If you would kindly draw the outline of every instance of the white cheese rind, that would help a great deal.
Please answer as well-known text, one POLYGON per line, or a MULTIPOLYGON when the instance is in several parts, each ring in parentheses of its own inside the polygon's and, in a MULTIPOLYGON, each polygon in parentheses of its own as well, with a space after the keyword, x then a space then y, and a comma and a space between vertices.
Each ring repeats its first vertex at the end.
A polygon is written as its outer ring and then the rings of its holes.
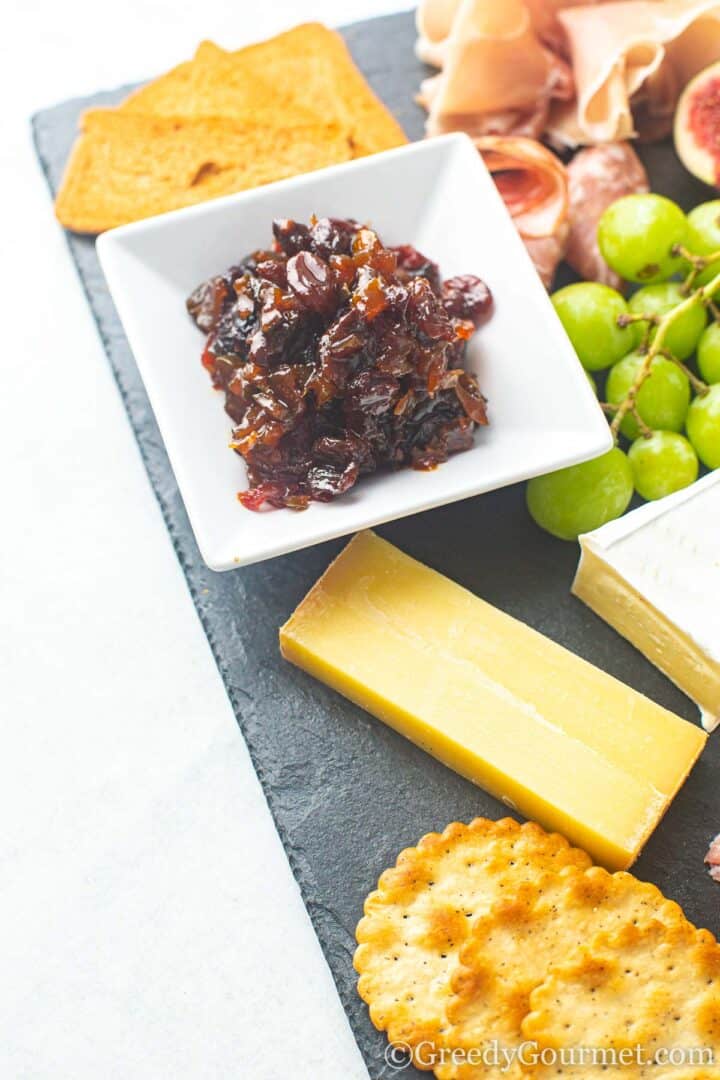
POLYGON ((700 706, 704 725, 709 731, 720 722, 720 469, 687 488, 665 499, 648 504, 580 538, 582 553, 573 591, 643 652, 700 706))

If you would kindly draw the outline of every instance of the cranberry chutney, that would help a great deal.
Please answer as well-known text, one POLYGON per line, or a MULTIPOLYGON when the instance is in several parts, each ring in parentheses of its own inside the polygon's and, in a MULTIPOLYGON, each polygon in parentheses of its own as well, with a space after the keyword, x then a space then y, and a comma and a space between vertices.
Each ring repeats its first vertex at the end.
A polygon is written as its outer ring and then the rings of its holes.
POLYGON ((442 281, 436 264, 409 245, 385 248, 375 232, 353 220, 314 218, 309 226, 282 218, 273 223, 274 240, 269 250, 254 252, 233 267, 201 284, 187 300, 187 310, 207 339, 201 359, 216 388, 226 393, 225 408, 235 425, 230 446, 245 459, 250 488, 237 496, 247 509, 306 508, 311 500, 328 501, 348 491, 362 476, 387 468, 431 469, 472 445, 475 425, 487 425, 486 403, 474 376, 463 368, 467 340, 492 311, 492 294, 481 279, 467 274, 442 281))

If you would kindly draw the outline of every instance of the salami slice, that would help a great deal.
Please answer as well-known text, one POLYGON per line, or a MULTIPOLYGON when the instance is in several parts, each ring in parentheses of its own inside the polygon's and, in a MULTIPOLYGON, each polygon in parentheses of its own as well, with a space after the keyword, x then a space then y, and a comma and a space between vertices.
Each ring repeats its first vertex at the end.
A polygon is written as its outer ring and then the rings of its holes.
POLYGON ((574 270, 585 279, 605 283, 617 288, 621 286, 621 280, 605 263, 598 248, 596 235, 599 220, 609 204, 624 195, 649 191, 649 182, 644 168, 629 142, 618 142, 589 147, 578 152, 567 167, 570 229, 565 258, 574 270))

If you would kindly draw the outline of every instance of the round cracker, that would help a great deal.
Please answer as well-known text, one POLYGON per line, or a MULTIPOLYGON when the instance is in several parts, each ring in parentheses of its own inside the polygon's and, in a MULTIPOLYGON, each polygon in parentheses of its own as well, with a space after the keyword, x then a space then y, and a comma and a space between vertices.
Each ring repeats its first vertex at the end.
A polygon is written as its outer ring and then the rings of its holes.
POLYGON ((564 867, 587 868, 591 859, 558 834, 548 834, 536 823, 519 824, 509 817, 496 822, 480 818, 467 825, 453 822, 442 834, 432 833, 422 838, 416 847, 401 852, 395 867, 382 873, 377 888, 365 901, 365 916, 358 925, 354 965, 359 974, 358 991, 369 1007, 371 1020, 378 1029, 386 1030, 391 1044, 406 1047, 420 1069, 433 1068, 433 1051, 442 1039, 446 1023, 445 1010, 449 993, 449 978, 461 947, 467 938, 474 920, 490 911, 504 896, 513 896, 525 883, 548 884, 564 867))
MULTIPOLYGON (((531 1011, 522 1024, 523 1035, 540 1049, 597 1048, 632 1051, 640 1045, 642 1057, 631 1064, 612 1063, 601 1075, 629 1080, 679 1080, 702 1080, 720 1076, 720 948, 712 934, 683 922, 668 926, 658 921, 642 926, 629 923, 611 933, 599 934, 566 963, 557 965, 545 981, 531 993, 531 1011), (698 1059, 683 1064, 651 1063, 656 1053, 681 1049, 694 1052, 705 1050, 717 1064, 713 1067, 698 1059)), ((556 1062, 534 1067, 533 1080, 585 1080, 592 1071, 586 1064, 556 1062)))
POLYGON ((687 924, 681 908, 654 887, 625 872, 611 874, 595 865, 587 870, 568 867, 547 882, 526 882, 518 892, 476 920, 459 954, 459 964, 452 976, 446 1012, 448 1023, 442 1042, 447 1051, 456 1051, 455 1058, 435 1069, 439 1080, 475 1080, 502 1076, 512 1080, 528 1075, 518 1058, 478 1054, 478 1050, 495 1042, 506 1051, 516 1051, 524 1041, 522 1026, 533 990, 544 981, 556 964, 563 962, 599 932, 611 932, 627 925, 643 927, 658 921, 669 927, 687 924))

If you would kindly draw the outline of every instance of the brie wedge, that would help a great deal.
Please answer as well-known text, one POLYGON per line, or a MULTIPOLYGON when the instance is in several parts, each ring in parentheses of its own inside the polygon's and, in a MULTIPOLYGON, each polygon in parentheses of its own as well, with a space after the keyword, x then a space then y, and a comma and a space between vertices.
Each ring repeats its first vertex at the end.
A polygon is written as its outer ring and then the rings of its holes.
POLYGON ((643 653, 700 707, 704 728, 712 731, 720 722, 720 469, 684 489, 657 502, 649 503, 581 538, 581 558, 572 591, 643 653))

